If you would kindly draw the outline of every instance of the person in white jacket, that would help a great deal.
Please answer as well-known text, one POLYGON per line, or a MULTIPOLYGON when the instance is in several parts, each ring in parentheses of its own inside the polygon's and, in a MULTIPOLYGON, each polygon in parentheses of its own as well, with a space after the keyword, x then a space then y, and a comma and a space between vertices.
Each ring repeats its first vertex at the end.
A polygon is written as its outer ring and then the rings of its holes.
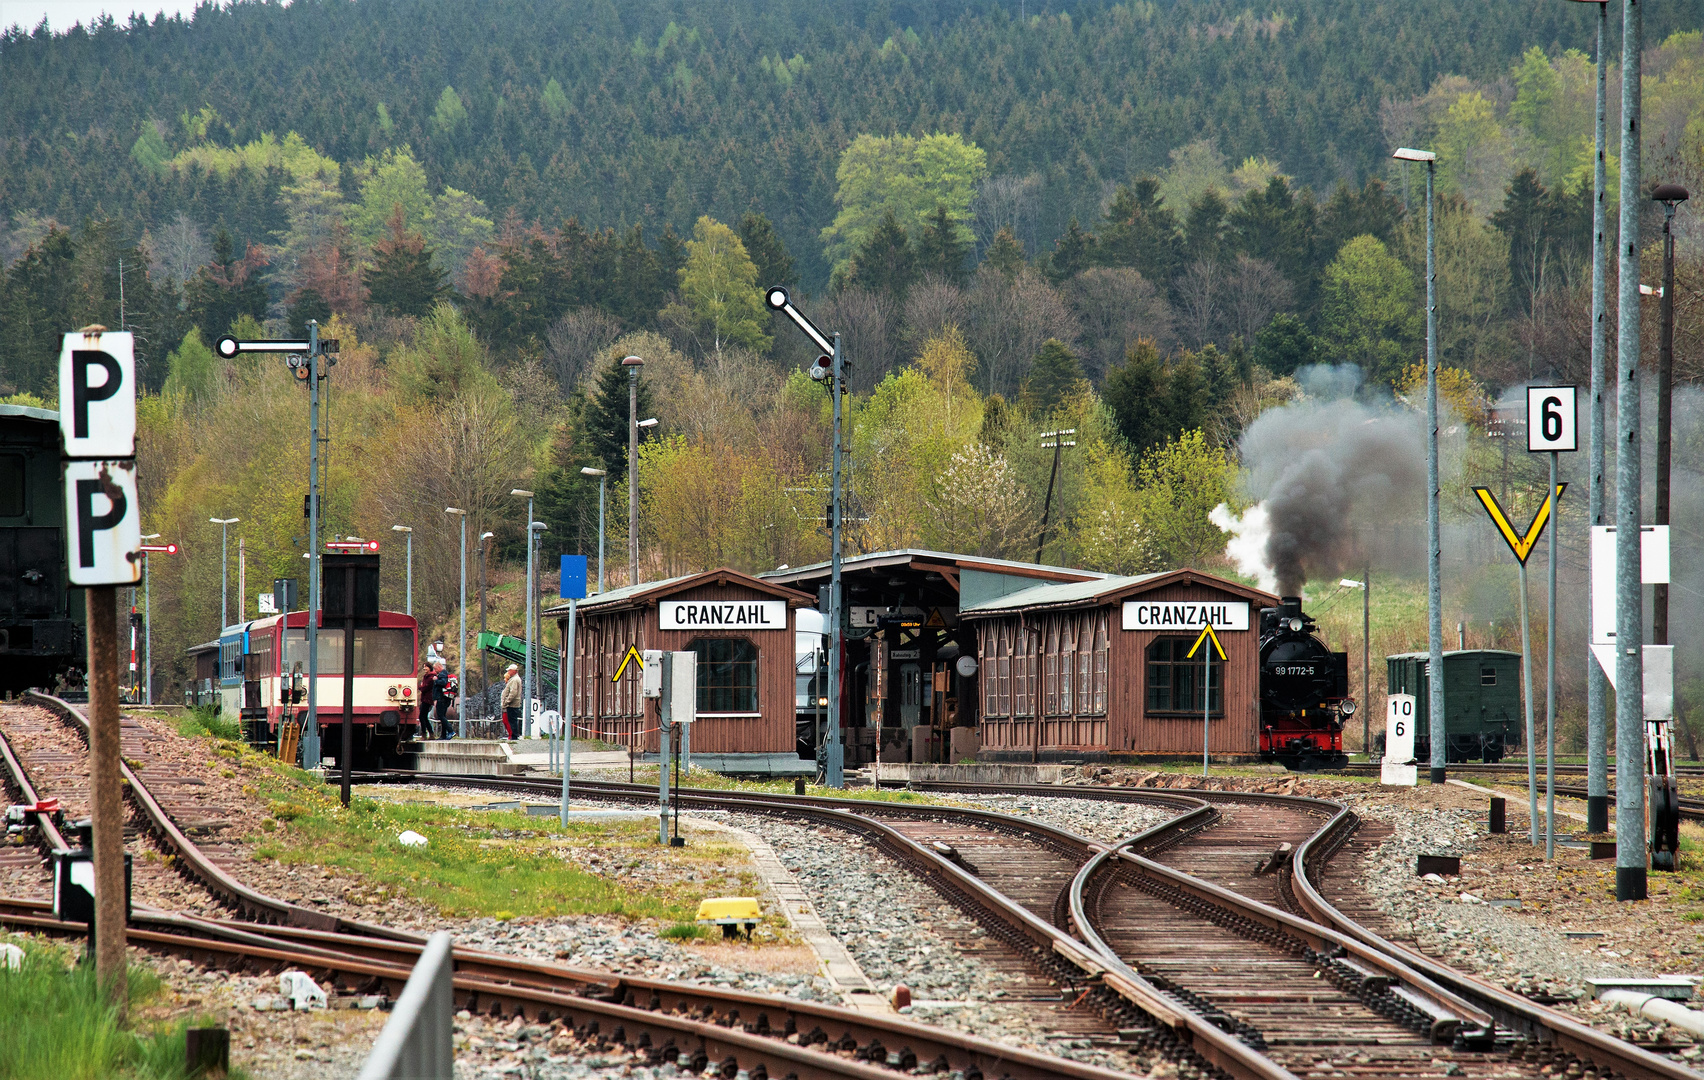
POLYGON ((523 688, 518 665, 511 663, 505 670, 505 683, 501 698, 502 716, 510 740, 515 739, 520 723, 523 688))

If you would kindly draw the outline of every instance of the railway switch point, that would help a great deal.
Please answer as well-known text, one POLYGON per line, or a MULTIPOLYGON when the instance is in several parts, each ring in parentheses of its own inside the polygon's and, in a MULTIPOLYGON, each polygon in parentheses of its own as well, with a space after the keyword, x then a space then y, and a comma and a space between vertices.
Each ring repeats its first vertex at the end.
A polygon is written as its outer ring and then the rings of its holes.
POLYGON ((740 929, 744 928, 748 941, 762 917, 761 904, 754 897, 722 897, 704 899, 700 904, 695 917, 696 922, 722 926, 724 939, 738 937, 740 929))

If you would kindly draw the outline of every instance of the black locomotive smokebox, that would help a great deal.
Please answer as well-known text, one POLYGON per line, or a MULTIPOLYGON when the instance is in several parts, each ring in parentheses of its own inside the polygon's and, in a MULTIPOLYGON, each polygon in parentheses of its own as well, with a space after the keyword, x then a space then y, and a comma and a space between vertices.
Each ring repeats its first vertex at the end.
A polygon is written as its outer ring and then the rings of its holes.
POLYGON ((1416 875, 1422 877, 1428 874, 1437 874, 1441 876, 1461 876, 1460 857, 1448 855, 1424 855, 1417 855, 1416 875))

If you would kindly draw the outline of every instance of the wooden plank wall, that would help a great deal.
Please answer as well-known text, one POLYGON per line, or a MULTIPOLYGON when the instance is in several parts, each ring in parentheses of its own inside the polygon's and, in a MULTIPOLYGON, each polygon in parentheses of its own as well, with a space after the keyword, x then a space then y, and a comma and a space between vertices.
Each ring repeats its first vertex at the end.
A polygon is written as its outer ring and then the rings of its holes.
MULTIPOLYGON (((795 752, 794 618, 790 609, 786 631, 760 631, 743 635, 715 631, 660 631, 657 605, 654 601, 645 607, 605 613, 581 612, 576 631, 576 682, 580 684, 575 725, 595 730, 608 740, 625 746, 633 739, 644 753, 658 750, 658 703, 638 698, 638 665, 629 665, 619 685, 610 682, 630 643, 641 649, 684 650, 699 636, 746 636, 758 646, 759 717, 704 718, 695 722, 690 739, 694 753, 795 752), (634 701, 643 706, 643 715, 634 715, 634 701)), ((724 586, 713 583, 668 597, 672 600, 735 601, 773 600, 777 598, 733 583, 724 586)), ((585 731, 576 730, 576 737, 588 737, 585 731)), ((566 618, 559 621, 566 635, 566 618)))
MULTIPOLYGON (((1201 717, 1145 716, 1146 649, 1161 632, 1121 630, 1122 602, 1109 604, 1108 710, 1105 716, 1048 717, 1043 719, 1038 747, 1034 717, 980 718, 982 752, 1008 759, 1027 752, 1054 758, 1086 753, 1199 755, 1203 746, 1201 717)), ((1214 716, 1210 736, 1213 753, 1250 754, 1258 753, 1258 623, 1260 602, 1250 602, 1250 630, 1219 633, 1227 655, 1225 716, 1214 716)), ((1205 584, 1177 584, 1145 593, 1133 599, 1151 602, 1242 602, 1244 598, 1205 584)), ((1003 621, 1015 628, 1019 619, 1015 616, 978 621, 979 637, 985 642, 1003 621)))

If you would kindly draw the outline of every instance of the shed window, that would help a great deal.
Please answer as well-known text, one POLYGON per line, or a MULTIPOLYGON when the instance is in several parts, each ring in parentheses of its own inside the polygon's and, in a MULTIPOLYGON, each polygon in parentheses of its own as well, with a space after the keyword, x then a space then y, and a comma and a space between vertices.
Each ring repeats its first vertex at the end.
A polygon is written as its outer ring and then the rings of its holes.
POLYGON ((1481 672, 1481 685, 1488 686, 1496 685, 1497 681, 1497 672, 1495 667, 1482 667, 1481 672))
POLYGON ((1185 637, 1159 637, 1147 649, 1147 678, 1146 711, 1150 713, 1170 713, 1184 716, 1201 715, 1205 704, 1212 715, 1223 715, 1222 677, 1224 664, 1214 656, 1208 666, 1210 704, 1203 701, 1201 685, 1204 662, 1200 652, 1193 658, 1187 656, 1195 640, 1185 637))
POLYGON ((25 458, 20 455, 0 455, 0 517, 22 517, 25 512, 25 458))
POLYGON ((697 656, 697 708, 700 713, 755 713, 759 712, 758 693, 758 648, 747 638, 709 638, 694 640, 689 647, 697 656))

